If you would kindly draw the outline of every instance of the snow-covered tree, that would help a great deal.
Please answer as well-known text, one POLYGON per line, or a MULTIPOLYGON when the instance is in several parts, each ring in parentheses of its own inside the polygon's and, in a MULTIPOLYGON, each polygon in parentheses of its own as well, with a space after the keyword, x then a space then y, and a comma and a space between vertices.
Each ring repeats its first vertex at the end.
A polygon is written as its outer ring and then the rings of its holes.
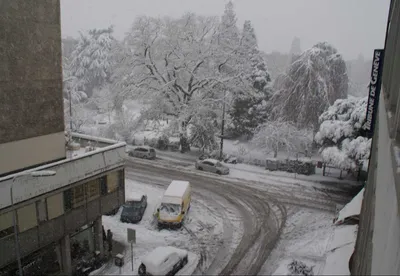
POLYGON ((307 153, 311 146, 312 142, 312 131, 303 129, 298 129, 294 124, 280 120, 275 121, 269 121, 259 127, 256 132, 251 142, 257 147, 264 150, 266 153, 273 152, 276 159, 279 150, 283 150, 289 154, 302 152, 307 153))
POLYGON ((111 50, 115 41, 112 35, 113 31, 112 26, 107 29, 95 29, 91 30, 86 33, 81 33, 76 48, 71 54, 71 74, 78 79, 77 85, 80 90, 85 91, 87 95, 91 96, 94 88, 99 87, 108 82, 111 74, 112 64, 110 57, 111 50))
POLYGON ((345 63, 342 57, 333 46, 327 43, 319 43, 310 49, 302 53, 298 59, 292 63, 287 72, 282 78, 273 97, 274 107, 274 113, 277 118, 281 118, 294 123, 299 127, 313 127, 315 132, 319 125, 318 118, 324 111, 338 99, 347 98, 348 80, 345 63))
POLYGON ((239 45, 231 45, 232 50, 224 52, 218 43, 219 35, 219 23, 217 18, 197 16, 193 14, 187 14, 178 19, 165 18, 161 19, 146 17, 140 17, 134 23, 123 44, 126 54, 120 63, 119 75, 116 81, 117 86, 123 94, 142 99, 158 99, 150 107, 152 116, 170 115, 174 117, 179 123, 181 130, 185 133, 197 114, 196 110, 209 102, 217 102, 224 88, 235 87, 235 81, 242 76, 241 63, 230 62, 237 59, 239 45))
POLYGON ((371 139, 365 138, 365 134, 364 125, 366 121, 367 97, 361 98, 350 97, 347 99, 339 99, 320 116, 320 127, 318 132, 315 136, 315 140, 321 147, 321 154, 325 162, 335 165, 343 169, 357 169, 366 162, 368 162, 371 144, 371 139))
POLYGON ((198 111, 199 115, 195 116, 190 126, 190 133, 189 138, 190 144, 197 147, 202 151, 206 151, 211 152, 218 148, 218 143, 216 134, 219 133, 219 129, 220 125, 219 123, 217 110, 211 106, 200 106, 198 111))
POLYGON ((249 71, 247 73, 247 81, 250 85, 246 87, 246 91, 240 91, 235 98, 233 102, 232 107, 228 112, 231 119, 230 132, 237 136, 243 136, 241 135, 251 136, 259 125, 265 122, 268 117, 268 102, 272 94, 270 84, 271 79, 264 59, 258 49, 256 36, 250 21, 245 21, 242 34, 242 47, 241 54, 244 60, 250 61, 249 71))

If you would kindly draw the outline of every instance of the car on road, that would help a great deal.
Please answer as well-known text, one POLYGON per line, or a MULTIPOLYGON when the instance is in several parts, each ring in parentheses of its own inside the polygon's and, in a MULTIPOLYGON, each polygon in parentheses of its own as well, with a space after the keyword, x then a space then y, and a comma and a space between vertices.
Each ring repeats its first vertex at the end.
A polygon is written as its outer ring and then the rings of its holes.
POLYGON ((146 146, 139 146, 130 151, 129 151, 128 155, 132 157, 134 157, 146 159, 155 159, 156 157, 156 152, 154 148, 146 146))
POLYGON ((221 162, 215 159, 205 159, 203 160, 197 160, 195 164, 196 169, 203 171, 206 171, 216 173, 221 175, 225 175, 229 174, 230 171, 229 168, 220 163, 221 162))
POLYGON ((132 223, 137 223, 141 221, 143 217, 145 211, 147 207, 147 195, 139 194, 135 194, 126 198, 125 203, 122 207, 122 211, 121 213, 120 220, 121 222, 132 223))
POLYGON ((188 262, 188 253, 186 250, 180 249, 170 246, 166 246, 164 247, 158 247, 149 253, 143 258, 141 263, 138 269, 138 274, 142 276, 155 275, 164 275, 173 276, 184 267, 188 262))

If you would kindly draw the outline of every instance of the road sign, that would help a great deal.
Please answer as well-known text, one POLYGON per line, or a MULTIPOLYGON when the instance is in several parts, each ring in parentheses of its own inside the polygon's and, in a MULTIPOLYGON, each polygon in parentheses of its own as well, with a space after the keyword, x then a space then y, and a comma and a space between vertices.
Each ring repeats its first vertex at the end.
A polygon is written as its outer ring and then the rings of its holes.
POLYGON ((128 242, 132 244, 132 243, 136 243, 136 231, 135 229, 127 228, 127 236, 128 242))

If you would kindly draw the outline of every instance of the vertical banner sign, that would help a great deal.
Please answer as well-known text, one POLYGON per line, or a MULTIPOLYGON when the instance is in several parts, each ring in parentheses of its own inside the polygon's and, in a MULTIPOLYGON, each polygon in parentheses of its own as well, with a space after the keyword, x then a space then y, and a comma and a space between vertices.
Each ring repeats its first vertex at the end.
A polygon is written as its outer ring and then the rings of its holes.
POLYGON ((384 51, 383 49, 375 49, 372 64, 371 77, 369 87, 369 92, 367 108, 366 117, 365 129, 367 132, 367 137, 372 138, 374 130, 374 127, 377 115, 377 112, 381 87, 382 71, 383 67, 384 51))

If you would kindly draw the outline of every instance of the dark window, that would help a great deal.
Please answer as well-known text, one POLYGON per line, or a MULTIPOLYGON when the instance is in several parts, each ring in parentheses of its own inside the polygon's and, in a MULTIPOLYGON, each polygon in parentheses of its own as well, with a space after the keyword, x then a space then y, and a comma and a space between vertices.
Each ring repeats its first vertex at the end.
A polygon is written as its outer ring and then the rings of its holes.
POLYGON ((120 170, 119 173, 119 187, 122 191, 124 188, 124 170, 120 170))
POLYGON ((45 199, 44 199, 36 202, 37 211, 38 217, 38 221, 41 222, 47 221, 47 205, 45 199))
POLYGON ((154 153, 156 151, 154 149, 150 149, 150 152, 154 153))
POLYGON ((12 235, 14 233, 13 228, 13 226, 12 226, 10 227, 9 227, 0 231, 0 239, 7 236, 12 235))
POLYGON ((107 180, 106 176, 104 176, 100 178, 100 185, 101 191, 101 195, 106 195, 107 193, 107 180))
POLYGON ((72 198, 72 190, 70 189, 65 191, 64 192, 64 208, 67 212, 67 210, 71 210, 72 208, 72 203, 73 205, 72 198))

